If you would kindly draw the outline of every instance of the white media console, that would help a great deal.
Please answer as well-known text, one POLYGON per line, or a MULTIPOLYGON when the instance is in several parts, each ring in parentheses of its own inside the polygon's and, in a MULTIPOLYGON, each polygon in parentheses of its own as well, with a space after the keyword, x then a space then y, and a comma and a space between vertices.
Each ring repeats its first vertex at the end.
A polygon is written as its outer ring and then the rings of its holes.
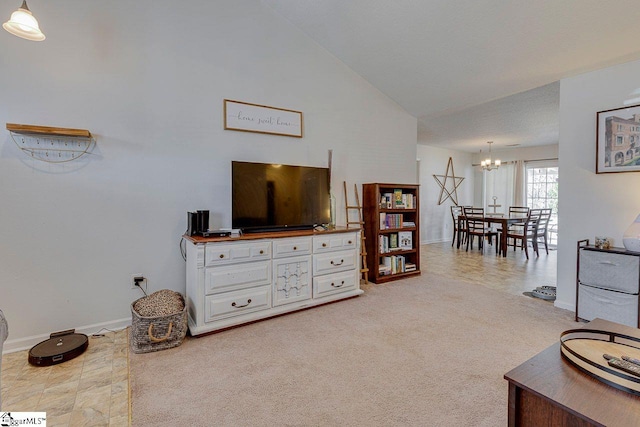
POLYGON ((327 231, 316 231, 308 230, 249 234, 235 238, 206 238, 195 236, 184 236, 186 242, 186 301, 188 309, 188 322, 190 333, 194 336, 286 313, 356 296, 364 293, 360 288, 360 230, 337 228, 327 231))

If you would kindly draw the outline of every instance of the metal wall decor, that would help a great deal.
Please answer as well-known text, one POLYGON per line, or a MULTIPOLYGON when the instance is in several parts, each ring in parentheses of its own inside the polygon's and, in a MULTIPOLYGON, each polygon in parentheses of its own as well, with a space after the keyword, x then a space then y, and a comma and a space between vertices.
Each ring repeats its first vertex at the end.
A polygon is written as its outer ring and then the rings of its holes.
POLYGON ((441 189, 439 197, 438 205, 443 204, 449 197, 455 205, 458 206, 457 189, 465 178, 463 177, 456 177, 454 172, 453 161, 451 157, 449 157, 445 175, 432 175, 437 182, 441 189))

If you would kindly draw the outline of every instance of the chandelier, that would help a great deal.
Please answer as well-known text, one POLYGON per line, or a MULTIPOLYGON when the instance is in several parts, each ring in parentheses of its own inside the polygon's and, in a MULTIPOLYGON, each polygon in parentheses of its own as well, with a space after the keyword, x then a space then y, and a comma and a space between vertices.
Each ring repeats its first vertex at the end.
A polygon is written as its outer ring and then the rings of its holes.
POLYGON ((491 171, 491 170, 499 168, 502 162, 498 159, 494 160, 492 160, 491 153, 491 144, 493 144, 493 141, 488 141, 489 147, 489 157, 486 159, 481 161, 481 166, 483 170, 491 171))

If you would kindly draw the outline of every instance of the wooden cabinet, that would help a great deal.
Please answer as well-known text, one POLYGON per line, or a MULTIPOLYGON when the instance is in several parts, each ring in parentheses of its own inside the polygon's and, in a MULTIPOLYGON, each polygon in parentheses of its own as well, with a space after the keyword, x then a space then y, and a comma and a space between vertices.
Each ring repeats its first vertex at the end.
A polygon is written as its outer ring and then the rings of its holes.
POLYGON ((340 229, 328 231, 305 231, 253 234, 237 238, 205 238, 197 236, 183 236, 187 242, 186 295, 189 328, 192 335, 198 335, 326 303, 360 295, 359 274, 360 231, 340 229))
POLYGON ((365 239, 369 274, 369 279, 375 283, 380 283, 420 274, 419 229, 419 186, 407 184, 391 184, 372 183, 363 185, 363 199, 365 239))
POLYGON ((591 321, 596 317, 634 327, 640 327, 639 309, 640 305, 640 253, 628 251, 622 248, 601 249, 588 245, 588 240, 578 241, 576 299, 576 322, 580 319, 591 321))

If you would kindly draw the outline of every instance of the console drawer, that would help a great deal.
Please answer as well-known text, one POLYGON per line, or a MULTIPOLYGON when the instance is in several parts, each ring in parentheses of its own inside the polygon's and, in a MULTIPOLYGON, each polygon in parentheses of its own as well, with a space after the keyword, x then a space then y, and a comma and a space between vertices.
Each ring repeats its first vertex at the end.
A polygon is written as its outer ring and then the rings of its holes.
POLYGON ((354 249, 356 246, 357 239, 356 233, 340 233, 336 234, 332 234, 323 236, 317 236, 313 238, 313 252, 318 253, 348 249, 354 249))
POLYGON ((205 249, 205 266, 217 265, 259 260, 263 259, 267 260, 271 258, 271 243, 268 241, 256 241, 249 243, 207 243, 205 249))
POLYGON ((624 293, 597 288, 581 284, 578 290, 578 299, 577 316, 582 319, 590 321, 596 318, 600 318, 633 327, 638 327, 638 295, 624 293))
POLYGON ((355 289, 358 282, 357 272, 351 271, 314 277, 313 282, 313 294, 314 298, 320 298, 337 293, 355 289))
POLYGON ((208 296, 205 299, 205 322, 209 322, 248 313, 264 310, 271 308, 271 285, 257 287, 208 296))
POLYGON ((356 265, 357 259, 355 250, 350 250, 346 251, 331 252, 324 254, 320 254, 313 257, 313 272, 314 276, 353 269, 356 265))
POLYGON ((311 237, 305 237, 303 238, 277 239, 273 240, 273 257, 278 258, 299 255, 306 255, 311 254, 311 237))
POLYGON ((632 255, 628 255, 590 250, 580 250, 580 264, 579 279, 581 283, 591 286, 620 291, 628 293, 639 293, 640 257, 632 255))
POLYGON ((218 293, 261 285, 267 285, 271 283, 271 261, 260 261, 256 262, 209 267, 205 269, 205 294, 218 293))

